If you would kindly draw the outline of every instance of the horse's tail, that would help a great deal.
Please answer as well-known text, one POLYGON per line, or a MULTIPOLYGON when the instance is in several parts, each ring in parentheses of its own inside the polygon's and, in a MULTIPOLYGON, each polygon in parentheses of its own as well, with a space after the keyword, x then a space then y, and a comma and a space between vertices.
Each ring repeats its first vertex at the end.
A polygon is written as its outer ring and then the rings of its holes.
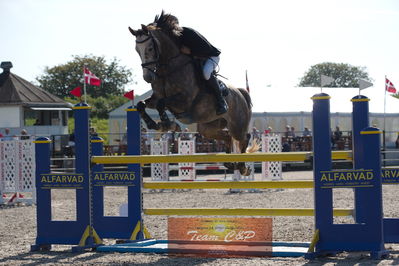
MULTIPOLYGON (((245 99, 246 102, 249 110, 251 111, 252 107, 252 103, 251 98, 248 91, 247 90, 242 88, 238 88, 238 89, 245 99)), ((251 145, 247 147, 246 152, 247 153, 252 153, 257 152, 260 148, 260 143, 254 138, 252 141, 251 145)), ((250 138, 250 134, 247 134, 248 141, 250 138)))
POLYGON ((251 145, 246 148, 246 153, 251 153, 258 152, 261 146, 259 142, 256 138, 253 138, 252 141, 251 145))
POLYGON ((248 107, 251 111, 252 108, 252 103, 251 98, 248 91, 247 90, 242 88, 238 88, 238 89, 245 99, 248 107))

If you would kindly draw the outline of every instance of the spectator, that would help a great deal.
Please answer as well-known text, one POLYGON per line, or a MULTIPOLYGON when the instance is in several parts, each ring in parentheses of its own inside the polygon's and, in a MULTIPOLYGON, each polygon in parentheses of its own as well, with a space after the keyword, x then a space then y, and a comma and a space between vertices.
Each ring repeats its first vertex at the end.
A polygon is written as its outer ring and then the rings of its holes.
POLYGON ((288 125, 286 126, 286 130, 284 134, 284 135, 286 138, 291 137, 292 137, 291 127, 288 125))
POLYGON ((180 133, 179 138, 183 140, 188 140, 192 139, 192 135, 189 133, 189 129, 187 128, 186 127, 182 133, 180 133))
POLYGON ((335 132, 334 130, 331 135, 331 140, 333 150, 334 149, 339 147, 335 147, 337 146, 337 142, 339 142, 340 141, 342 136, 342 132, 340 130, 339 126, 336 126, 335 132))
POLYGON ((167 132, 163 134, 162 133, 161 139, 164 140, 168 140, 166 141, 170 142, 172 137, 172 133, 173 132, 169 131, 167 132))
POLYGON ((144 146, 143 151, 144 154, 150 154, 151 135, 150 134, 147 130, 147 129, 143 127, 142 130, 141 135, 144 146))
POLYGON ((34 124, 35 126, 40 125, 41 125, 39 118, 38 120, 37 118, 34 124))
POLYGON ((265 131, 264 129, 264 135, 272 135, 272 127, 269 126, 265 131))
POLYGON ((282 148, 282 152, 289 152, 291 151, 291 147, 290 145, 286 140, 284 143, 283 141, 282 148))
POLYGON ((9 128, 5 128, 5 133, 2 139, 4 141, 9 141, 14 140, 13 136, 10 135, 10 130, 9 128))
POLYGON ((303 132, 303 136, 306 137, 310 137, 311 135, 311 131, 307 128, 309 127, 305 127, 303 132))
POLYGON ((69 134, 68 143, 64 148, 64 155, 68 157, 73 157, 75 153, 75 137, 74 133, 69 134))
POLYGON ((196 140, 197 143, 201 143, 203 140, 203 136, 201 134, 197 132, 194 136, 196 140))
POLYGON ((399 146, 399 131, 398 134, 397 138, 395 142, 395 145, 398 150, 399 146))
POLYGON ((98 133, 96 131, 94 127, 90 127, 89 133, 91 137, 98 137, 98 133))
POLYGON ((22 129, 21 133, 20 140, 26 140, 30 139, 30 136, 28 134, 26 129, 22 129))
POLYGON ((342 137, 342 130, 341 132, 339 126, 336 126, 336 128, 333 134, 334 138, 334 140, 335 142, 340 140, 342 137))
POLYGON ((291 133, 291 137, 295 138, 296 137, 295 130, 295 129, 292 125, 290 129, 291 133))
POLYGON ((252 128, 252 132, 251 134, 253 139, 259 140, 260 136, 259 137, 259 132, 256 127, 254 127, 252 128))

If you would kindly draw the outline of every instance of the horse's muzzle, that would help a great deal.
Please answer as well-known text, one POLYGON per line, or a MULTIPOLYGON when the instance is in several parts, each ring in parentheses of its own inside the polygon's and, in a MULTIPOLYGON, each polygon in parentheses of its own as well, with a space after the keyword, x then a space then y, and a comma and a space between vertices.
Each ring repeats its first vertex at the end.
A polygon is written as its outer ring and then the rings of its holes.
POLYGON ((149 71, 143 75, 143 79, 148 83, 150 83, 154 81, 156 77, 155 73, 149 71))

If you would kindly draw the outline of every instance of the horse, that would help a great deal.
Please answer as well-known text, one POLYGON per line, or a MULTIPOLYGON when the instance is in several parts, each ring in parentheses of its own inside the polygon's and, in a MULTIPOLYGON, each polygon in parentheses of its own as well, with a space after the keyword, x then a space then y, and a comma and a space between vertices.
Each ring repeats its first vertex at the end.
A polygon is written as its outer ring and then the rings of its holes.
MULTIPOLYGON (((162 131, 173 130, 176 125, 169 120, 166 110, 170 111, 179 122, 186 124, 197 123, 198 132, 206 138, 222 140, 226 143, 227 153, 237 150, 242 153, 258 151, 259 145, 255 144, 248 147, 250 136, 247 132, 252 113, 252 105, 251 98, 247 90, 242 88, 236 88, 231 85, 225 85, 225 99, 228 105, 228 111, 221 115, 216 115, 216 99, 210 90, 206 89, 206 84, 199 72, 197 61, 191 56, 181 53, 178 40, 178 35, 175 31, 172 16, 162 12, 160 16, 156 16, 154 22, 147 25, 141 25, 141 29, 134 30, 129 27, 129 31, 134 35, 136 44, 135 48, 141 59, 144 80, 151 85, 153 93, 150 97, 137 103, 137 108, 148 128, 162 131), (146 113, 145 108, 157 109, 161 121, 157 123, 146 113)), ((225 163, 226 167, 230 169, 238 169, 242 175, 249 175, 251 170, 242 163, 225 163)))

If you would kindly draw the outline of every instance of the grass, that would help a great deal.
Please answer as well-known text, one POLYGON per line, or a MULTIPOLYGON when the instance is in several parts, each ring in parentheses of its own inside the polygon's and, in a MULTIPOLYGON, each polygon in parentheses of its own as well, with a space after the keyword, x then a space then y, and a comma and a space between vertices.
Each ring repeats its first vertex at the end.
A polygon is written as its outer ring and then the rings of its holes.
MULTIPOLYGON (((109 130, 108 119, 104 119, 92 118, 90 120, 90 127, 93 127, 99 135, 101 137, 104 139, 104 144, 108 144, 108 140, 109 134, 108 136, 109 130)), ((74 131, 74 119, 73 117, 68 119, 68 132, 71 133, 74 131)))

